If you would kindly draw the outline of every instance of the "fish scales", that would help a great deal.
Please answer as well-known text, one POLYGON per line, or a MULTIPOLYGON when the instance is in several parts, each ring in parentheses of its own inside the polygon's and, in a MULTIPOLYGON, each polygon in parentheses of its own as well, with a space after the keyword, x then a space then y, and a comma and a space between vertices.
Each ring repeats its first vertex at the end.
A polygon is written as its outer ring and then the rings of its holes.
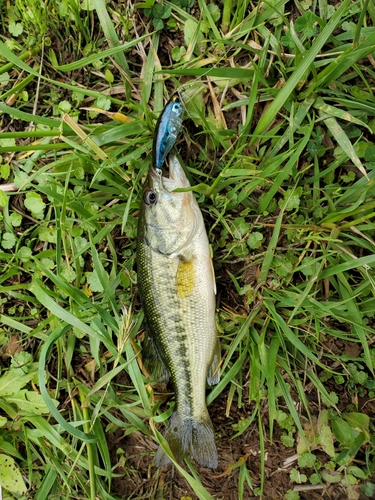
MULTIPOLYGON (((177 159, 172 156, 170 170, 170 179, 165 179, 155 169, 151 169, 146 185, 144 198, 155 192, 158 201, 152 204, 143 203, 139 224, 137 249, 138 277, 141 296, 149 333, 160 361, 170 373, 174 385, 176 401, 176 410, 170 421, 165 436, 177 458, 188 455, 204 465, 215 467, 217 463, 217 455, 212 424, 206 408, 206 377, 209 384, 217 383, 220 376, 216 372, 220 357, 215 320, 215 283, 208 242, 201 213, 192 193, 171 193, 175 187, 187 187, 189 184, 177 159)), ((160 449, 155 459, 159 466, 169 462, 160 449)))
POLYGON ((187 416, 201 413, 202 409, 205 405, 205 385, 200 382, 206 378, 207 353, 208 343, 205 339, 205 330, 210 312, 207 300, 198 302, 196 296, 192 295, 179 298, 175 278, 177 274, 178 260, 163 256, 149 249, 145 249, 147 253, 152 273, 148 278, 153 299, 155 304, 153 314, 156 318, 148 318, 148 322, 153 324, 157 322, 159 329, 155 333, 159 339, 173 378, 180 411, 187 416), (193 398, 192 386, 200 389, 199 393, 195 393, 193 398), (157 315, 157 311, 161 311, 167 309, 163 314, 157 315))

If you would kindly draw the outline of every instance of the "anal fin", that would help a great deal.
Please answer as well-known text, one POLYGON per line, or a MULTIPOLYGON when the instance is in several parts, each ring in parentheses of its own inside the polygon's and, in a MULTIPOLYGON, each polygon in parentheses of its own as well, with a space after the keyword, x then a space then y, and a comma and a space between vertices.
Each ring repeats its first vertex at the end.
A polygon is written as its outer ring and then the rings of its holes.
POLYGON ((220 367, 219 369, 221 357, 220 343, 218 338, 217 338, 212 361, 209 367, 207 375, 207 383, 210 385, 215 385, 219 382, 220 378, 220 367))

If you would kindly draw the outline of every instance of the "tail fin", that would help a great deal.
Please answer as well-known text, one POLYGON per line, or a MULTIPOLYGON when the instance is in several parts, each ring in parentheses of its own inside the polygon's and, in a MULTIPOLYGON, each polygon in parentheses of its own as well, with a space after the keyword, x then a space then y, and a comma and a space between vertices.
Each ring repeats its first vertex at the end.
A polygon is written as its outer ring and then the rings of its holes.
MULTIPOLYGON (((214 438, 214 431, 208 412, 203 419, 199 420, 191 418, 182 418, 174 411, 164 435, 177 461, 187 455, 202 465, 207 467, 216 468, 218 464, 218 456, 214 438)), ((155 463, 158 467, 171 464, 170 460, 160 446, 155 459, 155 463)))

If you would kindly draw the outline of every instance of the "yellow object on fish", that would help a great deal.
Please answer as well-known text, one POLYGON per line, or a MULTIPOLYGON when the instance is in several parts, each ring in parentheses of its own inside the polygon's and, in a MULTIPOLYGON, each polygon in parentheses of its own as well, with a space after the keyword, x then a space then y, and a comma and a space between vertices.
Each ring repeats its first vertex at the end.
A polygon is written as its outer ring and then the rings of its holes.
MULTIPOLYGON (((137 254, 139 288, 145 315, 147 336, 144 361, 155 379, 166 382, 171 377, 174 385, 176 401, 176 407, 165 432, 165 436, 175 457, 179 459, 187 455, 203 465, 213 468, 217 467, 218 459, 213 427, 206 406, 206 381, 211 385, 218 383, 220 354, 215 318, 215 280, 208 240, 201 212, 192 192, 173 192, 177 188, 185 188, 191 186, 177 158, 171 154, 169 164, 170 178, 162 177, 162 170, 151 167, 145 184, 138 229, 137 254)), ((160 447, 156 456, 156 466, 167 465, 169 460, 160 447)))

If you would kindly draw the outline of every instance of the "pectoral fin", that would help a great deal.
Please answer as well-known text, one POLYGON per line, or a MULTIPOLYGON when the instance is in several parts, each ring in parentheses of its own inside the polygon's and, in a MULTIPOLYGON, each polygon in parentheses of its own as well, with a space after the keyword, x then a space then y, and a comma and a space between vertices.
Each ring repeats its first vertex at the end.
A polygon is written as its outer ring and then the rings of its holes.
POLYGON ((163 360, 160 354, 157 346, 155 342, 153 337, 148 333, 146 328, 145 340, 143 341, 142 356, 142 360, 145 367, 148 372, 149 372, 152 382, 157 383, 163 384, 167 384, 170 378, 170 372, 163 360))
POLYGON ((217 339, 215 347, 213 359, 210 366, 208 370, 207 379, 207 383, 210 385, 215 385, 219 382, 220 378, 220 367, 221 353, 219 340, 217 339))
POLYGON ((210 270, 212 278, 214 293, 216 296, 217 291, 215 277, 215 273, 213 265, 213 262, 211 258, 210 261, 210 270))

